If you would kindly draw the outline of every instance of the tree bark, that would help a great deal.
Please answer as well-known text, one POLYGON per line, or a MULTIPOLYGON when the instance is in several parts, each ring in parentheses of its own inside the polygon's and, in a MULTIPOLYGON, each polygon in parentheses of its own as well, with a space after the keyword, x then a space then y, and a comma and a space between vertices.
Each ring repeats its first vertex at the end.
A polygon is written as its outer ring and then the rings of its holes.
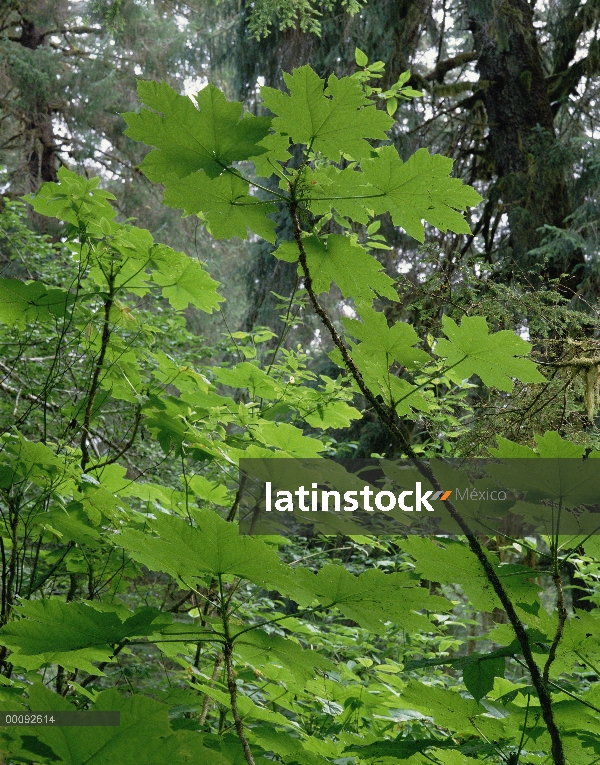
MULTIPOLYGON (((29 138, 30 146, 27 161, 30 191, 36 191, 43 182, 57 182, 58 150, 55 139, 51 107, 45 103, 33 107, 27 116, 25 126, 29 138)), ((17 40, 22 46, 35 51, 40 47, 48 44, 47 37, 47 31, 36 26, 35 21, 23 18, 21 24, 21 36, 17 40)))
POLYGON ((542 66, 531 5, 524 0, 469 0, 469 22, 478 55, 477 67, 482 79, 490 83, 484 95, 489 127, 489 138, 498 178, 498 192, 507 214, 510 231, 508 251, 504 254, 508 268, 526 272, 540 265, 540 278, 561 278, 561 291, 570 297, 583 279, 584 257, 579 249, 566 247, 560 257, 542 266, 539 257, 530 252, 540 246, 545 234, 541 227, 546 224, 563 229, 571 209, 564 173, 554 149, 556 138, 548 89, 542 66))

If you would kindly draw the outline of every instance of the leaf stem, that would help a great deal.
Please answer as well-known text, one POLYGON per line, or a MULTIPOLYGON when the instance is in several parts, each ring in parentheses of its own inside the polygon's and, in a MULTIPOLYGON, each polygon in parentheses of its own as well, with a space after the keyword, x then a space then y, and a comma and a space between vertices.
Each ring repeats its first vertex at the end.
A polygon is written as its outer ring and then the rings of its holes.
MULTIPOLYGON (((222 166, 225 171, 244 181, 250 185, 256 188, 264 191, 287 203, 289 199, 284 195, 245 177, 238 171, 230 167, 223 164, 217 160, 218 164, 222 166)), ((267 202, 273 200, 264 200, 267 202)))
MULTIPOLYGON (((551 740, 551 752, 554 765, 566 765, 564 750, 559 730, 553 715, 551 694, 533 655, 526 630, 515 610, 514 606, 503 585, 497 572, 481 544, 465 520, 452 502, 447 500, 446 509, 466 537, 469 547, 479 562, 485 574, 507 615, 518 641, 542 708, 542 715, 551 740)), ((396 423, 394 410, 389 411, 381 404, 366 385, 360 372, 343 341, 326 312, 320 304, 314 291, 312 281, 308 267, 298 212, 298 202, 292 198, 289 209, 293 225, 294 237, 299 250, 299 260, 304 276, 305 288, 316 312, 329 332, 335 345, 340 351, 346 365, 364 396, 397 439, 403 446, 405 452, 419 471, 439 492, 442 488, 431 468, 423 462, 418 460, 415 452, 396 423)))
POLYGON ((219 575, 219 587, 221 607, 221 614, 224 634, 223 657, 226 672, 227 682, 227 686, 230 698, 231 709, 234 721, 235 729, 243 749, 244 757, 248 765, 256 765, 244 728, 237 702, 237 686, 233 666, 233 643, 230 633, 226 601, 224 596, 222 579, 219 575))
MULTIPOLYGON (((215 659, 210 683, 209 684, 209 688, 214 688, 223 659, 221 653, 218 653, 215 659)), ((199 719, 199 727, 203 726, 205 724, 209 709, 210 708, 211 698, 207 693, 204 697, 203 705, 199 719)))
POLYGON ((394 402, 394 406, 395 406, 426 386, 427 384, 450 371, 467 359, 467 355, 466 355, 455 363, 440 370, 426 378, 423 382, 415 386, 413 390, 410 391, 394 402))
POLYGON ((142 417, 141 405, 137 406, 132 432, 130 437, 125 444, 113 457, 108 458, 101 462, 90 467, 90 470, 95 470, 103 468, 116 462, 129 451, 134 444, 142 417))
POLYGON ((93 412, 94 404, 99 385, 101 372, 104 362, 111 335, 110 324, 110 315, 114 300, 114 276, 110 275, 108 278, 108 292, 105 299, 104 306, 104 316, 101 340, 100 351, 95 364, 82 425, 82 429, 80 445, 81 451, 81 468, 84 473, 90 460, 88 444, 91 420, 93 412))
POLYGON ((389 414, 384 407, 373 395, 367 386, 361 373, 351 356, 346 346, 327 313, 320 304, 314 291, 312 279, 308 268, 306 252, 302 235, 302 230, 298 214, 299 206, 298 202, 294 200, 289 205, 290 214, 292 218, 294 237, 299 250, 299 261, 303 274, 305 288, 315 311, 329 332, 335 345, 339 350, 348 369, 362 393, 372 405, 384 423, 388 424, 390 420, 389 414))
MULTIPOLYGON (((528 718, 531 698, 531 694, 528 694, 522 733, 517 752, 514 758, 514 765, 518 765, 519 760, 524 746, 527 727, 528 718)), ((510 764, 513 765, 513 763, 510 764)))
POLYGON ((266 373, 269 376, 277 356, 282 344, 286 337, 290 327, 290 323, 289 318, 292 310, 293 302, 298 286, 298 277, 296 276, 295 282, 289 300, 284 320, 284 325, 281 332, 269 366, 266 373))

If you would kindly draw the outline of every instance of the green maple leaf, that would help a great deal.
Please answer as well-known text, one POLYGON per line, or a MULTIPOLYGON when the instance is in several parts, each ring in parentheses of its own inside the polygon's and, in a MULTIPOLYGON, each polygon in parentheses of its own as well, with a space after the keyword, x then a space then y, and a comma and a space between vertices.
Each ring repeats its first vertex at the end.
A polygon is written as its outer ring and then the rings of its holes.
POLYGON ((75 297, 70 295, 67 291, 59 288, 48 289, 42 282, 36 281, 25 282, 18 279, 0 278, 0 322, 23 329, 27 323, 51 321, 64 317, 69 305, 75 301, 75 297))
POLYGON ((382 740, 366 745, 359 745, 355 744, 347 747, 344 751, 354 753, 365 758, 385 758, 390 757, 396 760, 407 760, 414 755, 429 749, 439 750, 446 749, 458 749, 456 742, 451 738, 446 741, 437 738, 409 739, 402 733, 395 740, 382 740))
MULTIPOLYGON (((300 765, 329 765, 330 760, 305 748, 307 741, 310 742, 310 738, 300 739, 292 736, 288 733, 270 726, 256 726, 249 730, 250 739, 270 753, 279 755, 283 762, 291 762, 300 765)), ((319 740, 319 746, 323 741, 319 740)))
POLYGON ((138 113, 127 113, 123 115, 129 126, 125 133, 133 139, 157 147, 146 156, 141 167, 149 179, 158 183, 171 183, 201 169, 210 177, 216 177, 233 162, 247 159, 265 152, 266 148, 257 144, 268 135, 271 119, 263 117, 255 117, 247 112, 241 120, 242 104, 238 102, 228 102, 222 92, 210 83, 196 95, 197 109, 190 98, 180 95, 164 82, 138 81, 138 94, 141 101, 155 110, 143 109, 138 113))
MULTIPOLYGON (((251 698, 238 692, 237 702, 241 715, 245 718, 249 718, 266 721, 272 724, 287 726, 293 726, 292 722, 281 714, 258 704, 251 698)), ((226 707, 230 705, 230 696, 228 692, 207 684, 195 682, 193 688, 201 693, 204 693, 226 707)), ((238 763, 241 765, 243 761, 235 759, 234 764, 238 763)))
POLYGON ((366 182, 362 173, 352 166, 340 170, 334 166, 330 166, 316 170, 307 169, 304 178, 307 197, 303 197, 303 202, 315 215, 323 215, 333 211, 352 220, 366 225, 370 221, 369 210, 369 196, 372 192, 372 188, 366 182))
MULTIPOLYGON (((438 725, 453 730, 469 732, 473 729, 472 719, 476 718, 479 723, 486 710, 475 701, 463 697, 460 693, 445 689, 428 686, 418 681, 413 680, 408 682, 398 702, 399 706, 420 711, 432 717, 438 725)), ((493 723, 500 723, 498 719, 493 723)))
POLYGON ((327 608, 336 607, 346 616, 367 629, 375 631, 382 629, 385 622, 390 621, 403 626, 407 630, 431 629, 431 624, 427 618, 415 612, 419 610, 444 611, 451 609, 451 604, 441 597, 424 595, 422 589, 415 580, 405 573, 386 574, 379 569, 370 569, 357 577, 346 570, 343 565, 327 564, 315 575, 306 569, 300 570, 298 574, 306 592, 312 592, 321 604, 327 608))
MULTIPOLYGON (((572 459, 581 460, 586 450, 585 446, 563 439, 557 431, 547 431, 542 435, 534 435, 537 448, 537 452, 524 445, 520 445, 498 436, 498 449, 489 449, 493 455, 503 458, 534 458, 557 459, 572 459)), ((600 457, 600 452, 592 452, 589 456, 595 458, 600 457)))
POLYGON ((460 328, 450 317, 444 316, 442 320, 447 340, 443 338, 437 341, 434 351, 436 355, 445 358, 454 375, 459 378, 467 378, 474 374, 478 375, 486 385, 505 391, 513 390, 513 377, 525 383, 537 383, 545 380, 531 360, 522 358, 530 353, 531 345, 508 329, 490 335, 485 316, 463 317, 460 328))
POLYGON ((152 252, 150 267, 154 269, 152 275, 153 281, 162 287, 162 293, 175 310, 185 310, 189 304, 208 313, 212 313, 213 309, 218 309, 218 304, 224 300, 217 292, 218 282, 212 279, 199 261, 192 258, 182 252, 177 252, 164 245, 159 245, 152 252))
POLYGON ((324 401, 319 392, 306 388, 302 392, 301 399, 295 404, 304 420, 313 427, 323 429, 333 428, 338 429, 349 427, 352 421, 363 418, 359 411, 345 402, 337 400, 324 401))
MULTIPOLYGON (((371 305, 374 298, 378 295, 397 301, 397 293, 392 279, 383 272, 383 266, 358 243, 343 235, 332 234, 321 239, 313 235, 307 235, 303 239, 309 271, 312 278, 313 288, 317 294, 330 291, 332 281, 336 283, 345 298, 352 297, 357 305, 371 305)), ((299 257, 298 245, 294 242, 283 242, 274 254, 279 259, 291 262, 297 261, 299 257)), ((299 274, 303 273, 299 267, 299 274)))
POLYGON ((82 544, 92 545, 100 539, 100 534, 93 527, 81 503, 75 502, 70 504, 66 510, 60 507, 56 507, 46 513, 42 513, 37 516, 34 524, 60 534, 62 542, 73 541, 82 544))
POLYGON ((261 368, 249 362, 242 362, 231 368, 222 367, 214 369, 214 374, 217 380, 225 385, 236 388, 247 388, 253 397, 271 400, 281 398, 284 392, 284 388, 261 368))
POLYGON ((288 453, 291 457, 300 457, 317 458, 320 452, 325 449, 325 445, 318 440, 303 435, 301 430, 288 423, 261 421, 251 427, 252 435, 267 446, 273 446, 288 453))
POLYGON ((260 88, 264 105, 277 115, 273 121, 273 127, 279 132, 290 136, 294 143, 307 145, 335 161, 339 160, 342 152, 357 158, 369 156, 372 148, 365 138, 387 140, 385 131, 391 128, 393 120, 375 107, 372 101, 366 98, 358 82, 350 77, 339 79, 334 75, 330 75, 326 88, 324 80, 319 77, 309 65, 295 69, 292 74, 285 73, 284 77, 290 95, 269 87, 260 88))
POLYGON ((275 242, 275 222, 265 215, 275 212, 277 208, 271 203, 262 201, 248 194, 249 183, 234 173, 225 173, 217 178, 210 179, 204 171, 200 171, 184 178, 166 189, 164 203, 175 208, 182 208, 186 214, 195 214, 202 213, 208 225, 211 234, 217 239, 228 239, 236 236, 242 239, 246 238, 248 228, 269 242, 275 242))
POLYGON ((66 603, 56 598, 26 602, 18 607, 22 618, 6 625, 0 631, 0 644, 5 645, 14 652, 14 662, 31 670, 47 663, 60 663, 64 666, 96 672, 95 667, 89 662, 107 660, 112 652, 112 646, 129 637, 149 635, 170 622, 172 618, 167 614, 162 614, 154 607, 144 607, 134 612, 121 613, 118 607, 111 611, 93 607, 86 602, 74 602, 66 603))
POLYGON ((278 162, 284 163, 292 158, 289 152, 290 142, 289 136, 278 133, 271 133, 259 143, 259 146, 264 149, 265 153, 256 156, 252 156, 252 161, 255 166, 257 176, 267 178, 272 176, 276 168, 278 162))
POLYGON ((114 195, 107 191, 98 188, 100 179, 96 177, 88 180, 62 166, 58 171, 59 183, 50 182, 42 184, 36 195, 28 194, 25 198, 39 214, 59 219, 78 227, 80 219, 95 225, 103 218, 110 222, 115 216, 115 211, 108 201, 117 199, 114 195))
MULTIPOLYGON (((209 762, 213 765, 227 765, 232 761, 203 745, 203 737, 191 731, 182 730, 174 732, 170 726, 168 706, 140 693, 128 697, 121 695, 115 688, 98 693, 90 711, 119 711, 121 723, 117 726, 48 726, 35 728, 35 735, 24 737, 21 744, 24 753, 31 751, 37 753, 37 741, 50 748, 61 765, 153 765, 190 765, 201 762, 209 762)), ((50 691, 41 684, 36 684, 28 690, 30 711, 75 711, 74 707, 63 697, 50 691)), ((44 762, 54 762, 44 756, 44 762)))
POLYGON ((223 506, 228 505, 229 494, 226 486, 210 481, 201 475, 196 475, 187 481, 188 487, 196 496, 213 503, 223 506))
POLYGON ((459 211, 478 204, 482 198, 472 187, 464 184, 460 179, 449 177, 454 160, 440 155, 430 155, 426 149, 417 150, 404 164, 393 146, 385 146, 377 150, 376 158, 363 161, 361 165, 364 177, 371 185, 369 192, 374 197, 364 202, 378 214, 390 211, 394 225, 404 228, 409 235, 422 242, 424 238, 423 219, 442 231, 452 230, 456 233, 470 233, 469 225, 459 211))
POLYGON ((235 651, 245 662, 267 674, 269 666, 275 665, 285 668, 293 677, 300 690, 304 688, 306 682, 314 676, 317 669, 323 672, 333 672, 337 669, 334 663, 315 651, 303 649, 300 644, 291 639, 287 639, 276 634, 269 634, 261 630, 246 631, 235 643, 235 651))
MULTIPOLYGON (((499 600, 481 565, 462 542, 444 539, 444 547, 430 539, 411 536, 402 542, 402 549, 415 558, 415 569, 425 580, 430 578, 443 584, 459 584, 469 598, 475 608, 482 611, 492 611, 501 605, 499 600)), ((509 565, 498 565, 496 560, 488 554, 491 563, 514 602, 535 602, 539 586, 528 580, 532 575, 531 570, 525 567, 509 565)))
POLYGON ((406 367, 414 368, 430 361, 429 353, 413 347, 421 341, 411 324, 399 321, 389 327, 384 312, 362 309, 360 313, 362 321, 351 319, 345 317, 341 319, 349 334, 357 339, 362 341, 360 347, 364 358, 379 356, 383 356, 389 366, 394 360, 406 367))
POLYGON ((154 571, 161 571, 175 576, 196 577, 208 574, 214 576, 232 574, 261 585, 282 582, 288 592, 293 579, 292 572, 281 562, 276 552, 264 542, 249 536, 240 536, 237 525, 225 521, 212 511, 189 508, 196 525, 190 526, 188 521, 178 517, 161 514, 149 523, 150 528, 157 536, 131 529, 124 530, 120 536, 120 543, 134 559, 144 564, 154 571))
POLYGON ((19 432, 13 435, 3 437, 4 443, 4 459, 9 461, 11 476, 10 480, 14 481, 13 474, 47 490, 51 486, 54 491, 60 490, 66 493, 74 490, 76 485, 72 471, 67 466, 66 470, 64 461, 57 457, 51 448, 44 444, 27 439, 19 432))
POLYGON ((103 646, 117 643, 126 637, 146 635, 154 632, 159 624, 171 623, 171 616, 162 614, 154 607, 145 607, 130 613, 124 620, 118 609, 111 611, 98 610, 86 601, 67 603, 56 598, 51 598, 43 600, 26 601, 18 608, 22 617, 19 621, 11 622, 0 629, 0 642, 13 650, 29 656, 47 651, 68 651, 95 646, 103 646))
MULTIPOLYGON (((370 346, 362 343, 357 345, 348 340, 352 357, 360 370, 364 381, 368 388, 376 395, 380 395, 388 405, 393 406, 397 413, 402 416, 409 415, 413 409, 427 412, 431 409, 428 402, 418 387, 390 372, 391 358, 384 352, 374 352, 370 346)), ((341 368, 345 366, 340 350, 336 348, 327 355, 341 368)), ((357 383, 353 383, 353 387, 358 391, 357 383)), ((412 349, 414 353, 418 353, 418 349, 412 349)))
MULTIPOLYGON (((416 386, 390 372, 390 365, 395 361, 411 369, 422 365, 431 359, 427 353, 413 346, 420 341, 411 325, 399 321, 389 328, 384 314, 363 306, 360 311, 361 321, 345 318, 341 319, 349 335, 363 341, 357 344, 348 339, 354 361, 358 366, 366 384, 373 393, 381 395, 388 405, 393 405, 399 415, 410 415, 412 409, 429 412, 429 403, 416 386)), ((328 355, 339 365, 344 366, 340 351, 336 349, 328 355)))
POLYGON ((504 677, 506 661, 504 657, 483 657, 481 659, 467 663, 463 669, 463 680, 468 690, 476 701, 478 701, 488 694, 494 688, 494 681, 496 677, 504 677))
POLYGON ((526 500, 516 502, 511 511, 525 518, 528 523, 539 526, 546 533, 559 534, 596 534, 599 525, 596 513, 551 513, 547 500, 564 509, 596 504, 600 489, 600 476, 597 465, 598 452, 593 452, 584 460, 585 446, 562 439, 558 432, 552 431, 535 436, 537 452, 527 448, 515 449, 515 445, 504 439, 498 439, 499 448, 490 450, 492 454, 507 461, 488 465, 485 470, 507 489, 527 492, 526 500), (536 459, 535 469, 532 469, 530 458, 536 459))

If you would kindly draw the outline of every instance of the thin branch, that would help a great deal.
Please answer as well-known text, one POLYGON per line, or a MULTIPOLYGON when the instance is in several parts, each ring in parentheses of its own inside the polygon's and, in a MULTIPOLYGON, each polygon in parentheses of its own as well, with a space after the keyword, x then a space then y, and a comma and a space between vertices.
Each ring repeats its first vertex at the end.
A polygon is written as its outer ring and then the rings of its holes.
POLYGON ((138 406, 136 411, 133 429, 131 436, 125 444, 116 455, 90 467, 89 470, 96 470, 115 463, 133 446, 142 417, 141 406, 138 406))
POLYGON ((473 51, 469 52, 460 53, 455 56, 437 63, 434 69, 423 78, 430 83, 434 81, 442 83, 446 74, 450 71, 454 69, 476 60, 479 56, 478 52, 473 51))
MULTIPOLYGON (((209 683, 209 688, 214 688, 223 659, 222 654, 219 653, 215 659, 211 680, 209 683)), ((199 720, 199 726, 201 727, 205 724, 208 712, 210 706, 211 698, 207 693, 205 696, 199 720)))
POLYGON ((90 459, 88 446, 88 442, 90 427, 94 404, 99 385, 101 372, 104 362, 111 335, 110 324, 110 316, 113 304, 113 289, 114 277, 109 278, 109 290, 104 303, 104 317, 100 350, 94 369, 89 391, 82 427, 81 441, 80 444, 82 456, 81 457, 81 466, 84 472, 90 459))
MULTIPOLYGON (((539 699, 543 718, 551 740, 551 749, 554 765, 566 765, 564 750, 559 730, 554 717, 551 694, 534 657, 526 630, 517 613, 511 599, 507 593, 497 572, 483 547, 463 517, 451 501, 447 501, 446 508, 465 536, 470 549, 477 559, 508 617, 516 636, 539 699)), ((309 272, 298 212, 298 202, 293 198, 289 208, 293 223, 294 237, 299 249, 299 260, 304 276, 305 288, 318 315, 328 330, 336 347, 340 350, 345 363, 364 396, 403 447, 405 452, 419 471, 437 491, 443 490, 431 468, 423 462, 418 460, 415 452, 397 424, 394 410, 387 410, 365 384, 363 377, 328 315, 319 303, 313 288, 312 279, 309 272)))
POLYGON ((227 686, 230 698, 230 703, 236 731, 244 753, 244 757, 248 765, 256 765, 244 728, 237 702, 237 686, 233 666, 233 645, 230 634, 229 627, 229 620, 226 608, 221 578, 219 578, 220 595, 222 614, 222 620, 224 635, 223 656, 225 665, 227 680, 227 686))

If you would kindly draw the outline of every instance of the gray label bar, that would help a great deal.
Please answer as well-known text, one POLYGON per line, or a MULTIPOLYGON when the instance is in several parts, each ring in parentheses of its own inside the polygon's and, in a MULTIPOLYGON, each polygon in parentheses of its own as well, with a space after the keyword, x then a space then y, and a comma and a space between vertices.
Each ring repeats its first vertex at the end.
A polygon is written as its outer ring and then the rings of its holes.
POLYGON ((69 726, 101 726, 116 727, 120 726, 120 712, 116 711, 45 711, 35 712, 22 710, 11 712, 0 712, 0 726, 12 727, 29 726, 52 726, 56 727, 69 726))
POLYGON ((532 534, 584 536, 600 535, 600 458, 529 458, 451 459, 414 460, 289 458, 241 459, 239 515, 241 534, 356 535, 416 534, 423 535, 503 534, 512 538, 532 534))

